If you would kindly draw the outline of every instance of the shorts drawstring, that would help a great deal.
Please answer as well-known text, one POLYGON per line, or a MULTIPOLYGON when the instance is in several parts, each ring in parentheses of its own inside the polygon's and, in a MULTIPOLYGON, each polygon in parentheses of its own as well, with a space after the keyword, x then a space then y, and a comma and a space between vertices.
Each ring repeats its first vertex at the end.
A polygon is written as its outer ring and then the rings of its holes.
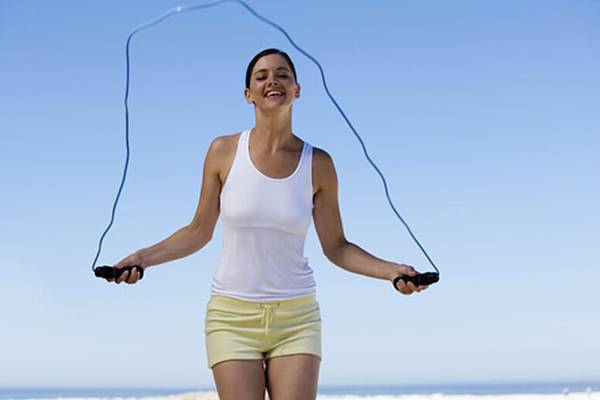
POLYGON ((265 324, 265 335, 269 334, 268 333, 269 323, 272 322, 273 314, 273 308, 279 305, 278 303, 276 304, 260 304, 263 308, 263 313, 262 313, 260 322, 265 324))
POLYGON ((315 294, 284 300, 275 299, 271 300, 263 298, 256 301, 242 300, 233 297, 218 295, 212 295, 206 309, 205 324, 207 362, 209 369, 221 361, 240 359, 250 359, 263 360, 278 356, 302 353, 313 354, 321 358, 321 316, 315 294))

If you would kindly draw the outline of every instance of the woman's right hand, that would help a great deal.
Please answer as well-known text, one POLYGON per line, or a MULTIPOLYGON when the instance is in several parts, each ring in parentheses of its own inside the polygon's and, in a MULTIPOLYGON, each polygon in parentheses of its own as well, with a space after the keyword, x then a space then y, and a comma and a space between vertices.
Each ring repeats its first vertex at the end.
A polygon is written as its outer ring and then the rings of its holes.
MULTIPOLYGON (((136 265, 141 266, 144 270, 146 269, 139 251, 136 251, 114 265, 114 267, 119 269, 130 266, 134 266, 136 265)), ((131 269, 131 275, 128 270, 124 272, 115 280, 114 278, 110 278, 106 279, 110 282, 114 281, 117 285, 124 281, 129 284, 135 284, 140 278, 140 274, 137 268, 131 269)))

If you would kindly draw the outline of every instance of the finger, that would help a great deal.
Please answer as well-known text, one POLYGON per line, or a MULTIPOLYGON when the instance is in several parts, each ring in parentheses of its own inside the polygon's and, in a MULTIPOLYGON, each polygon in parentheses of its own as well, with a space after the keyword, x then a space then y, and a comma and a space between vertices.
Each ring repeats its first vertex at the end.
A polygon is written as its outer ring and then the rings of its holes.
POLYGON ((406 289, 406 285, 403 279, 399 279, 396 283, 396 288, 401 292, 402 292, 406 289))
POLYGON ((407 284, 408 287, 410 288, 411 292, 415 291, 419 291, 418 290, 414 283, 410 281, 408 281, 407 284))
POLYGON ((135 271, 136 270, 132 269, 127 272, 129 274, 125 277, 124 281, 128 284, 132 283, 131 282, 132 277, 133 279, 133 273, 134 275, 135 271))
POLYGON ((127 278, 129 275, 129 271, 127 270, 123 271, 125 272, 121 272, 121 276, 119 278, 119 283, 123 283, 127 278))
POLYGON ((117 267, 116 265, 112 267, 117 268, 116 275, 117 276, 109 278, 110 282, 114 282, 117 284, 121 283, 122 280, 119 280, 120 276, 122 272, 121 269, 124 267, 117 267))
POLYGON ((411 293, 411 291, 409 287, 407 286, 406 282, 402 279, 401 278, 398 282, 397 287, 398 285, 399 290, 402 294, 407 295, 411 293))
POLYGON ((406 290, 407 286, 406 285, 406 280, 403 278, 402 278, 397 281, 398 282, 397 284, 398 288, 402 291, 406 290))
POLYGON ((132 272, 130 277, 127 281, 127 283, 132 284, 136 283, 139 278, 139 275, 138 270, 136 267, 132 272))
POLYGON ((417 273, 415 269, 411 266, 406 264, 402 264, 405 270, 405 273, 410 276, 414 276, 418 274, 417 273))
POLYGON ((126 280, 129 274, 129 272, 128 270, 124 270, 126 271, 120 274, 122 275, 117 279, 117 283, 121 283, 125 280, 126 280))
POLYGON ((137 268, 135 268, 132 272, 131 270, 131 275, 127 281, 130 283, 136 283, 138 279, 138 275, 137 268))

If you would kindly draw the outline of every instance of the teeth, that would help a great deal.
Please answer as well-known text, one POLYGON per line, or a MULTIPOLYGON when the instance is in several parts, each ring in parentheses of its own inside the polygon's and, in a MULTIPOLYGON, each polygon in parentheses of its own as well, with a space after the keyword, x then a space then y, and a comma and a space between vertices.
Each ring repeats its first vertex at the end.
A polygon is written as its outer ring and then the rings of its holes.
POLYGON ((282 93, 280 92, 269 92, 268 91, 267 96, 276 95, 282 95, 282 93))

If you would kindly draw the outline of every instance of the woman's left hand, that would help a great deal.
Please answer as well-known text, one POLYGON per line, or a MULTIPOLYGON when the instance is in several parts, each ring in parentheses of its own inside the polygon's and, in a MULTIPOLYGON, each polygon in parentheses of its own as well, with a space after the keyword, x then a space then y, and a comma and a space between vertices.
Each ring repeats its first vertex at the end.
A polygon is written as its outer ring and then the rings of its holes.
MULTIPOLYGON (((401 279, 397 282, 396 286, 401 293, 405 295, 409 295, 415 292, 419 292, 428 288, 430 285, 421 285, 417 286, 411 282, 401 279)), ((395 268, 390 280, 393 284, 394 279, 402 275, 414 276, 418 274, 418 273, 412 266, 404 264, 394 264, 395 268)))

